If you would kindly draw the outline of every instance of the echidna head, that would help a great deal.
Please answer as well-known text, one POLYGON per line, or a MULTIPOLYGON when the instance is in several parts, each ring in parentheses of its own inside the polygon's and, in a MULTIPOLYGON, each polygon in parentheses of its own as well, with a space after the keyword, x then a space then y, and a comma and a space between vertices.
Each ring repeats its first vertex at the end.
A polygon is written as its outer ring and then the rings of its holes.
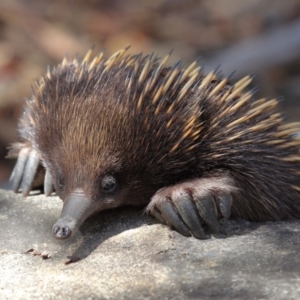
POLYGON ((112 105, 100 105, 106 101, 111 101, 111 95, 105 95, 104 99, 100 95, 96 97, 92 96, 88 99, 81 99, 68 100, 61 98, 61 101, 55 109, 56 113, 46 110, 35 130, 35 141, 45 167, 51 175, 57 193, 64 201, 63 208, 60 218, 53 228, 54 236, 61 239, 67 238, 73 234, 86 218, 95 212, 127 204, 143 203, 146 198, 152 196, 146 192, 152 182, 146 180, 140 170, 142 162, 137 169, 135 159, 141 160, 131 151, 136 151, 135 141, 131 136, 131 129, 124 124, 125 118, 122 111, 115 112, 119 117, 114 116, 112 105), (123 125, 118 123, 123 121, 123 125))

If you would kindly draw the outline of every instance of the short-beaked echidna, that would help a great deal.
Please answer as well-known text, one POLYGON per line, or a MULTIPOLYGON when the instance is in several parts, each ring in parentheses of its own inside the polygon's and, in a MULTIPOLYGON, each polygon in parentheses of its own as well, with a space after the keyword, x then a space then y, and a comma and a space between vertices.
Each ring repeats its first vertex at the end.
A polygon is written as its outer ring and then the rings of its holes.
POLYGON ((11 178, 14 192, 20 189, 25 197, 37 183, 39 176, 45 177, 44 186, 45 194, 49 195, 54 187, 57 194, 64 202, 61 216, 53 228, 54 236, 61 239, 69 238, 88 216, 98 211, 124 205, 147 206, 147 210, 159 220, 173 227, 186 236, 192 235, 197 238, 204 238, 203 224, 207 225, 213 234, 219 231, 219 219, 231 217, 257 221, 277 220, 300 217, 300 159, 299 152, 300 140, 297 136, 299 123, 284 124, 284 118, 277 108, 277 99, 254 99, 251 91, 245 90, 253 78, 249 75, 232 85, 215 71, 205 76, 195 61, 185 70, 180 61, 172 67, 166 66, 169 55, 161 60, 153 55, 125 55, 126 48, 106 59, 102 53, 92 59, 90 50, 82 61, 65 58, 60 64, 35 83, 32 96, 27 101, 18 127, 23 142, 13 145, 10 156, 19 157, 11 178))

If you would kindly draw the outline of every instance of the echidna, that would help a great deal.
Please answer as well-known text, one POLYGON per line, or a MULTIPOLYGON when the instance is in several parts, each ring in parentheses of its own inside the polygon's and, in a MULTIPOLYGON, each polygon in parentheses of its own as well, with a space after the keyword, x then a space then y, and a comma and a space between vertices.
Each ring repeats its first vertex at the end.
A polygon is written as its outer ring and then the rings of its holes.
POLYGON ((169 55, 161 60, 153 55, 125 55, 126 48, 106 59, 102 53, 91 60, 92 51, 88 52, 83 60, 65 58, 57 67, 51 70, 34 85, 32 97, 27 102, 18 128, 23 142, 13 145, 10 155, 19 157, 12 175, 13 190, 17 192, 20 188, 25 197, 36 184, 38 175, 44 177, 44 190, 46 195, 51 194, 53 185, 59 197, 64 201, 61 216, 52 229, 56 238, 63 239, 70 237, 87 218, 95 212, 123 205, 147 206, 146 210, 152 214, 160 221, 173 227, 183 235, 205 238, 203 225, 207 225, 213 234, 219 231, 219 219, 231 217, 257 221, 277 220, 300 217, 300 158, 299 153, 300 139, 296 137, 299 129, 299 123, 284 124, 284 117, 278 112, 276 99, 253 99, 253 92, 244 90, 253 79, 250 75, 233 84, 214 71, 205 76, 195 61, 185 70, 180 61, 172 67, 166 66, 169 55))

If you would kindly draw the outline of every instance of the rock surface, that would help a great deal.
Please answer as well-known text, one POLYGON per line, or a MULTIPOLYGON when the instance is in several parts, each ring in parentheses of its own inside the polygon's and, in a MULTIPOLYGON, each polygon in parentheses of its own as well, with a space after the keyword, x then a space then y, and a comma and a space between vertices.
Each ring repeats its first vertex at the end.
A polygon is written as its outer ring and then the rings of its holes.
POLYGON ((242 220, 223 221, 222 232, 219 236, 204 240, 184 237, 164 226, 159 224, 151 217, 143 216, 140 209, 126 208, 103 212, 89 219, 82 227, 80 232, 69 241, 57 241, 52 236, 51 229, 59 215, 62 204, 60 200, 54 196, 47 198, 41 195, 36 195, 25 198, 7 191, 0 191, 0 299, 300 299, 300 220, 293 220, 282 222, 252 223, 242 220), (68 257, 79 261, 68 264, 68 257))

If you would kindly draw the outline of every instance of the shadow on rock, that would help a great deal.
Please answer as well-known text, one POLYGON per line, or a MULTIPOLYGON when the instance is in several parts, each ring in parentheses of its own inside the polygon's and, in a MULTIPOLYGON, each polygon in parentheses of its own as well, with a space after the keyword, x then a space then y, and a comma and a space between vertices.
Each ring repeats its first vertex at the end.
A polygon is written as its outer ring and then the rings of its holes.
MULTIPOLYGON (((160 224, 154 217, 143 214, 143 210, 140 208, 123 207, 112 210, 101 212, 91 217, 81 226, 80 231, 83 237, 82 242, 71 256, 69 256, 71 262, 81 260, 88 256, 102 243, 106 240, 125 231, 143 226, 143 225, 160 224)), ((238 235, 245 235, 258 229, 261 225, 260 223, 255 223, 242 220, 223 220, 221 226, 220 234, 214 235, 214 238, 223 239, 238 235)), ((207 229, 206 237, 210 240, 211 236, 207 229)), ((194 239, 200 243, 203 241, 194 239)), ((182 236, 185 240, 187 238, 182 236)))
POLYGON ((98 246, 106 240, 127 230, 128 230, 140 227, 144 225, 149 225, 158 223, 152 216, 148 216, 143 213, 143 209, 139 208, 127 207, 123 207, 112 210, 104 211, 96 214, 87 219, 84 223, 79 230, 83 237, 82 242, 75 251, 69 258, 74 261, 81 260, 85 258, 91 254, 98 246))

